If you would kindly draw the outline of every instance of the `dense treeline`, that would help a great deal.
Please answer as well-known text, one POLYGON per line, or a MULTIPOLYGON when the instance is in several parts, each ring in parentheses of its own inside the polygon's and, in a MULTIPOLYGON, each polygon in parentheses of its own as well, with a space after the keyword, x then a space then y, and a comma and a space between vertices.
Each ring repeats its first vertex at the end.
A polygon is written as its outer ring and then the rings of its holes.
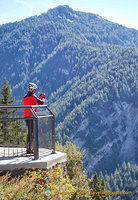
MULTIPOLYGON (((21 120, 15 120, 19 117, 19 115, 15 113, 17 109, 9 108, 8 109, 4 108, 0 108, 0 119, 3 118, 11 118, 15 117, 16 119, 8 120, 0 120, 0 145, 2 146, 6 146, 11 144, 21 146, 26 145, 26 129, 21 120)), ((7 79, 5 78, 4 77, 3 85, 0 92, 0 105, 5 106, 14 104, 15 98, 16 97, 12 97, 12 93, 11 86, 7 83, 9 83, 7 79)))
MULTIPOLYGON (((87 51, 87 47, 82 47, 80 51, 81 56, 78 62, 73 69, 68 69, 69 73, 73 73, 77 75, 69 81, 64 85, 60 87, 57 91, 51 94, 50 99, 49 97, 50 102, 55 102, 51 105, 56 115, 58 127, 57 126, 57 131, 60 132, 64 131, 68 136, 69 131, 74 129, 79 122, 78 118, 84 118, 88 114, 88 110, 95 104, 102 102, 103 103, 117 99, 128 101, 133 101, 136 103, 137 90, 138 86, 137 77, 137 64, 138 60, 137 53, 138 53, 136 49, 127 48, 111 47, 105 45, 102 50, 97 47, 95 49, 91 47, 91 51, 89 52, 87 51), (81 69, 79 63, 83 64, 81 69), (86 54, 88 58, 86 61, 86 54), (108 62, 106 61, 108 57, 108 62)), ((69 62, 74 59, 70 57, 75 55, 76 51, 72 48, 70 52, 69 51, 70 58, 69 62)))
POLYGON ((129 163, 124 162, 121 166, 117 166, 119 167, 114 171, 115 172, 108 175, 108 172, 105 176, 106 185, 106 189, 110 191, 124 191, 126 193, 124 196, 122 192, 122 195, 118 196, 116 196, 116 195, 109 198, 110 199, 115 200, 119 200, 123 198, 129 200, 136 199, 138 195, 137 180, 138 176, 137 172, 138 168, 136 165, 133 165, 128 162, 129 163), (126 192, 131 192, 130 193, 126 194, 128 193, 126 192))

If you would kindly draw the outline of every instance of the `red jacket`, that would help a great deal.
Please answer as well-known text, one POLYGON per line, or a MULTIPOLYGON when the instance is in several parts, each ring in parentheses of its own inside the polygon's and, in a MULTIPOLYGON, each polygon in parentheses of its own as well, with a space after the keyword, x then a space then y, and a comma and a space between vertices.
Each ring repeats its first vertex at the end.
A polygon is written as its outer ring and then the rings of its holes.
MULTIPOLYGON (((27 106, 30 105, 30 106, 33 105, 43 105, 45 101, 45 98, 41 98, 41 97, 38 98, 34 93, 30 92, 26 93, 28 94, 23 98, 23 103, 24 107, 26 104, 27 106)), ((31 110, 27 108, 25 109, 24 110, 24 117, 32 117, 33 116, 31 110)), ((36 108, 33 108, 35 112, 37 111, 36 108)))

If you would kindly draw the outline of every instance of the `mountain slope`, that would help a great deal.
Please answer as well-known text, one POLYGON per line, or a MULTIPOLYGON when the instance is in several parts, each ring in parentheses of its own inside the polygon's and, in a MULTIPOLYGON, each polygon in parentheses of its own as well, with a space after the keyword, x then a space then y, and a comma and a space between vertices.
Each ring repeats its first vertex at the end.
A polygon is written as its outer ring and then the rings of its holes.
POLYGON ((66 139, 72 140, 86 150, 87 156, 85 161, 85 165, 91 174, 95 170, 105 170, 112 171, 116 168, 117 164, 126 161, 137 163, 136 156, 136 147, 137 131, 136 133, 138 114, 137 110, 138 68, 138 31, 124 27, 106 20, 99 16, 93 14, 75 11, 67 6, 59 6, 39 16, 32 17, 15 23, 6 24, 0 27, 0 84, 2 84, 5 75, 12 86, 13 94, 16 98, 16 103, 22 103, 22 99, 27 89, 28 82, 35 82, 38 86, 40 91, 46 91, 48 102, 56 117, 56 132, 57 138, 65 142, 66 139))
MULTIPOLYGON (((45 14, 35 17, 29 18, 20 22, 13 23, 7 24, 0 26, 0 58, 1 78, 1 82, 5 75, 4 69, 7 68, 6 75, 13 87, 13 91, 19 91, 24 90, 28 81, 32 79, 37 82, 40 87, 39 81, 41 80, 41 76, 39 76, 35 79, 32 75, 32 73, 40 71, 44 62, 47 66, 47 61, 55 55, 58 50, 64 48, 68 42, 72 45, 76 40, 78 46, 79 42, 83 45, 103 43, 113 44, 123 46, 138 47, 138 32, 133 29, 129 29, 117 24, 108 21, 103 19, 97 15, 75 11, 67 6, 60 6, 56 8, 51 10, 50 10, 45 14)), ((67 64, 66 61, 61 62, 67 64)), ((74 63, 67 63, 69 65, 74 63)), ((49 90, 48 95, 49 97, 49 90)))
MULTIPOLYGON (((107 56, 104 57, 106 46, 104 46, 104 50, 101 51, 97 48, 100 52, 94 59, 95 62, 91 62, 88 52, 84 54, 84 60, 82 55, 81 59, 81 63, 83 63, 83 68, 76 71, 77 76, 70 81, 69 81, 50 96, 49 100, 54 103, 51 106, 56 116, 57 122, 57 126, 56 131, 58 135, 63 137, 62 138, 63 143, 67 139, 73 141, 85 149, 87 155, 85 164, 86 164, 88 171, 92 173, 95 170, 106 170, 110 171, 110 169, 114 170, 118 163, 122 163, 124 161, 132 161, 133 163, 137 163, 136 156, 136 143, 137 133, 136 128, 138 123, 137 96, 137 55, 137 51, 130 49, 124 49, 117 47, 113 48, 108 46, 108 53, 112 58, 108 58, 108 62, 106 62, 107 56), (91 64, 85 64, 85 59, 87 57, 91 64)), ((65 78, 65 68, 63 72, 65 78)), ((66 70, 66 76, 68 76, 67 69, 66 70)), ((85 47, 82 47, 83 51, 84 52, 85 47)))

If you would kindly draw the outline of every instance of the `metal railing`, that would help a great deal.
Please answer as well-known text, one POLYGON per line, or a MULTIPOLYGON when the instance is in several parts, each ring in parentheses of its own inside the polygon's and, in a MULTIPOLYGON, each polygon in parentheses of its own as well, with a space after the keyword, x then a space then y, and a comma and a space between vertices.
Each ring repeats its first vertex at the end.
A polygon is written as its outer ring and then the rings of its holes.
POLYGON ((13 157, 30 156, 34 156, 34 159, 38 159, 39 157, 40 150, 44 149, 46 150, 50 150, 51 153, 55 153, 55 119, 54 115, 47 105, 22 106, 12 105, 0 105, 0 158, 13 157), (32 113, 32 117, 23 117, 24 109, 30 109, 31 113, 32 113), (27 152, 28 148, 28 144, 32 143, 31 145, 33 149, 32 150, 31 152, 27 152), (29 132, 27 131, 32 131, 32 135, 27 133, 29 132), (34 109, 37 109, 37 112, 34 111, 34 109), (31 127, 31 129, 28 128, 31 127))

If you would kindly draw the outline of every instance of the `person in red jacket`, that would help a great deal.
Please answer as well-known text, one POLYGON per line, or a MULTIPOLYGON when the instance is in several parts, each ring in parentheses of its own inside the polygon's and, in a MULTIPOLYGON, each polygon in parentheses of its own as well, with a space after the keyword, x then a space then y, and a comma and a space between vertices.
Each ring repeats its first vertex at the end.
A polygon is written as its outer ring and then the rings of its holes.
MULTIPOLYGON (((39 99, 35 94, 35 93, 37 89, 37 85, 34 83, 29 83, 28 86, 28 92, 25 97, 24 95, 23 101, 23 105, 25 106, 34 105, 43 105, 45 102, 45 93, 41 93, 39 97, 39 99)), ((25 121, 28 128, 27 145, 27 154, 29 154, 34 153, 33 146, 34 133, 33 118, 32 120, 33 115, 30 109, 26 108, 24 110, 24 118, 26 118, 25 121)), ((36 108, 33 108, 35 112, 37 112, 36 108)))

